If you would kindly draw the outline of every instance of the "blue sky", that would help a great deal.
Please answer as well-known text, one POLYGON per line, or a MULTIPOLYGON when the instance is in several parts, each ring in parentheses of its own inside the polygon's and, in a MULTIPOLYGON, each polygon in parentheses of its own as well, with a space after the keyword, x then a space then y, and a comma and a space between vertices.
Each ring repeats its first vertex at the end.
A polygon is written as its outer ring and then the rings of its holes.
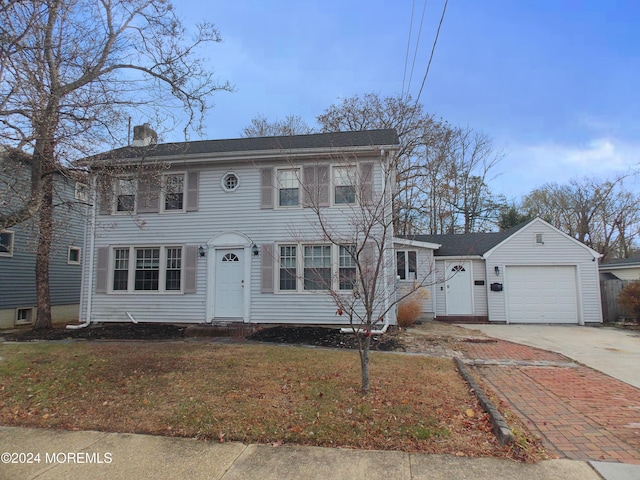
MULTIPOLYGON (((496 191, 515 199, 548 181, 563 182, 573 177, 594 176, 604 178, 638 167, 640 160, 640 67, 640 2, 633 0, 450 0, 427 82, 420 100, 426 110, 456 125, 467 126, 488 134, 505 157, 494 172, 501 174, 491 183, 496 191)), ((205 53, 220 79, 231 81, 237 90, 233 93, 222 92, 213 97, 214 107, 207 116, 205 139, 237 137, 258 113, 272 119, 294 114, 315 125, 315 117, 340 98, 374 91, 384 96, 401 93, 413 1, 261 0, 186 0, 175 3, 178 12, 188 25, 204 19, 215 23, 225 40, 205 53)), ((420 89, 444 0, 428 0, 414 71, 409 90, 415 98, 420 89)), ((424 2, 415 0, 411 62, 424 2)))

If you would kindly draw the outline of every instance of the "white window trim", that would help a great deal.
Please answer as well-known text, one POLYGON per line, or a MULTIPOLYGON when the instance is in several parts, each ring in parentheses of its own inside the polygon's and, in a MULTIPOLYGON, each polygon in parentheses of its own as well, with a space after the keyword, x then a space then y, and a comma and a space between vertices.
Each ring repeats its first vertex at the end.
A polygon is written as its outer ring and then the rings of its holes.
POLYGON ((13 257, 14 252, 15 232, 12 230, 2 230, 0 233, 9 234, 11 239, 10 243, 8 246, 8 252, 0 252, 0 257, 13 257))
POLYGON ((29 325, 33 323, 35 319, 35 315, 34 314, 35 308, 33 307, 18 307, 15 309, 14 324, 15 325, 17 326, 22 325, 29 325), (29 318, 27 321, 18 319, 19 313, 21 311, 25 311, 23 310, 27 310, 31 313, 29 313, 29 318))
MULTIPOLYGON (((398 281, 403 282, 413 282, 417 280, 418 270, 418 251, 411 249, 403 249, 399 250, 396 250, 396 256, 395 260, 397 261, 397 253, 404 253, 405 257, 405 266, 404 264, 405 272, 405 279, 399 278, 398 281), (416 256, 416 263, 415 267, 416 271, 412 272, 409 271, 409 252, 415 252, 416 256), (411 278, 411 274, 413 272, 414 278, 411 278)), ((396 264, 396 268, 395 273, 397 277, 397 263, 396 264)))
POLYGON ((330 186, 330 190, 331 206, 340 207, 349 207, 358 206, 358 200, 359 196, 358 194, 360 183, 358 164, 353 164, 350 163, 346 164, 331 164, 330 186), (337 186, 335 183, 335 168, 354 168, 355 172, 355 201, 352 203, 336 203, 335 198, 335 187, 337 186))
POLYGON ((281 209, 289 210, 296 209, 303 209, 303 199, 305 194, 303 191, 304 180, 302 176, 302 168, 298 166, 289 166, 285 167, 276 167, 274 174, 274 209, 281 209), (285 171, 288 170, 292 170, 297 172, 298 184, 298 205, 284 206, 280 206, 280 188, 278 174, 279 171, 285 171))
POLYGON ((184 245, 170 244, 165 245, 115 245, 110 248, 109 255, 108 294, 119 295, 179 295, 184 294, 185 270, 185 253, 186 249, 184 245), (158 290, 135 290, 135 251, 138 249, 156 249, 160 249, 159 262, 159 267, 158 290), (166 290, 166 267, 167 255, 166 251, 170 248, 181 248, 181 255, 180 290, 166 290), (128 290, 113 290, 115 259, 114 251, 118 249, 129 249, 129 258, 127 284, 128 290))
MULTIPOLYGON (((331 291, 342 293, 352 292, 352 289, 339 289, 339 257, 340 245, 323 242, 309 242, 282 242, 276 243, 275 248, 276 257, 275 262, 275 279, 274 292, 277 294, 300 294, 304 295, 313 294, 327 294, 331 291), (331 270, 331 288, 326 290, 304 290, 304 246, 330 246, 331 270), (296 246, 296 290, 280 290, 280 247, 296 246)), ((356 279, 359 278, 358 268, 356 264, 356 279)))
POLYGON ((119 176, 115 177, 115 181, 113 187, 113 196, 112 215, 131 215, 137 213, 138 201, 138 179, 133 176, 119 176), (121 180, 131 180, 134 184, 134 205, 132 210, 119 211, 118 208, 119 181, 121 180))
POLYGON ((72 265, 80 265, 81 263, 81 248, 79 247, 74 246, 70 246, 68 247, 67 256, 67 264, 72 265), (76 261, 72 261, 70 257, 71 255, 71 250, 79 252, 78 253, 78 260, 76 261))
POLYGON ((239 189, 240 183, 240 176, 234 171, 227 171, 221 176, 220 183, 222 188, 224 192, 230 193, 234 192, 239 189), (237 182, 236 186, 232 189, 228 189, 226 186, 226 178, 231 175, 236 176, 237 182))
MULTIPOLYGON (((187 200, 187 184, 188 180, 186 171, 173 171, 162 174, 161 181, 160 208, 160 213, 167 214, 177 214, 186 212, 187 200), (166 181, 168 177, 174 176, 178 176, 182 174, 183 180, 183 194, 182 209, 171 209, 167 210, 165 207, 165 202, 167 190, 166 187, 166 181)), ((137 195, 136 198, 137 201, 137 195)))
POLYGON ((87 202, 88 200, 88 189, 89 189, 88 185, 81 182, 76 181, 75 183, 74 192, 74 198, 82 202, 87 202))

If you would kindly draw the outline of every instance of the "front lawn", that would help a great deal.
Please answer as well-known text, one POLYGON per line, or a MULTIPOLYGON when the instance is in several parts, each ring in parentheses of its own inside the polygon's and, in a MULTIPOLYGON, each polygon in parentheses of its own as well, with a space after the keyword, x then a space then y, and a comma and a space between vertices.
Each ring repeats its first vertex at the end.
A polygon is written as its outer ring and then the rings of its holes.
POLYGON ((364 397, 359 393, 360 372, 357 352, 293 347, 250 345, 226 345, 204 342, 130 342, 126 343, 72 343, 0 344, 0 423, 4 425, 154 434, 251 443, 296 444, 446 453, 469 456, 496 456, 535 460, 545 454, 521 433, 518 447, 501 447, 491 433, 488 419, 449 359, 377 353, 371 353, 371 393, 364 397))

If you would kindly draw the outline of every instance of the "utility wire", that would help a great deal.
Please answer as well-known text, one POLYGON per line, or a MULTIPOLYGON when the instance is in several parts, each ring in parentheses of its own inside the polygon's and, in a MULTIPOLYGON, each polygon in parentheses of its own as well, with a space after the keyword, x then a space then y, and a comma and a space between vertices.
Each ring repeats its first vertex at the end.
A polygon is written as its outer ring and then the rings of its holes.
POLYGON ((416 104, 418 103, 426 81, 430 68, 431 63, 433 58, 439 35, 441 29, 447 8, 448 0, 445 0, 442 15, 440 19, 436 34, 432 48, 426 71, 418 94, 416 100, 416 104))
POLYGON ((404 96, 404 89, 407 70, 408 61, 410 46, 412 30, 414 10, 415 4, 415 0, 412 0, 412 8, 411 13, 409 33, 408 37, 404 68, 401 94, 401 98, 405 97, 404 96))
POLYGON ((413 74, 416 60, 418 51, 422 28, 423 26, 425 13, 426 11, 427 0, 424 0, 422 13, 420 25, 418 35, 416 42, 411 70, 407 87, 407 94, 409 92, 413 74))

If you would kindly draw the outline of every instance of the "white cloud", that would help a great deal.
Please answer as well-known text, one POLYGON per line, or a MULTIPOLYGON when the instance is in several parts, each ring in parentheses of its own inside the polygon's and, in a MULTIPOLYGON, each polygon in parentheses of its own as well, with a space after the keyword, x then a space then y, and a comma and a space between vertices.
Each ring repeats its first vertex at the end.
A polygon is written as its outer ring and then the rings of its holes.
POLYGON ((499 189, 508 196, 520 196, 546 183, 563 183, 573 178, 593 177, 606 178, 632 170, 638 170, 640 166, 640 143, 628 142, 609 137, 602 137, 593 139, 581 145, 554 143, 525 144, 513 145, 508 148, 506 158, 500 165, 503 174, 498 178, 499 189))

